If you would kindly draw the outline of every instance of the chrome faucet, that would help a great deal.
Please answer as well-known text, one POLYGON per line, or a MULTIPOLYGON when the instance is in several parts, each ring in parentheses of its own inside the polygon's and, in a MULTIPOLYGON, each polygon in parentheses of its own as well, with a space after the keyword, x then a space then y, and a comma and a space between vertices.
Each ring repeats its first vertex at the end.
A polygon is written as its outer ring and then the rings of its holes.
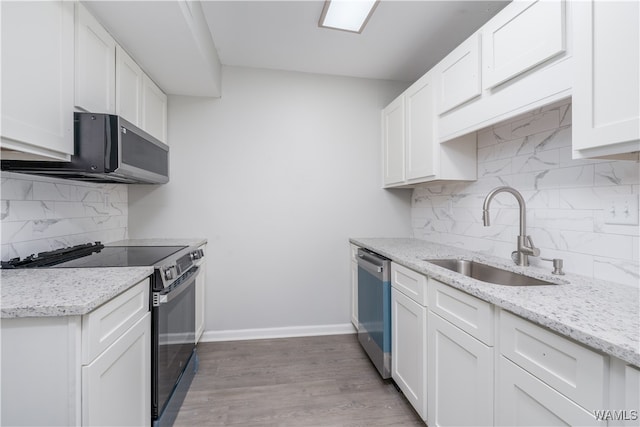
POLYGON ((511 194, 517 199, 519 206, 520 235, 517 238, 517 250, 511 255, 515 263, 520 266, 529 266, 528 256, 540 256, 540 250, 535 247, 530 236, 526 235, 526 211, 525 202, 521 194, 513 188, 508 186, 502 186, 494 189, 489 192, 484 201, 483 210, 483 222, 485 227, 490 225, 489 205, 494 196, 499 193, 503 192, 507 192, 511 194))

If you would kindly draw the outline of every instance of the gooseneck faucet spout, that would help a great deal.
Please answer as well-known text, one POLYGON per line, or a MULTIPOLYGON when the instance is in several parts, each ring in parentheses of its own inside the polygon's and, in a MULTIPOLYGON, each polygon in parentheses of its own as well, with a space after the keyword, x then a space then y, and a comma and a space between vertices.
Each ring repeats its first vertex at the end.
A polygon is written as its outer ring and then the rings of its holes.
POLYGON ((490 220, 489 207, 493 198, 498 194, 502 192, 507 192, 513 195, 519 203, 519 218, 520 226, 519 235, 517 239, 517 251, 513 253, 517 255, 517 261, 514 257, 514 261, 521 266, 529 266, 528 256, 540 256, 540 251, 534 245, 530 236, 526 235, 526 208, 524 199, 520 193, 514 188, 507 186, 502 186, 494 189, 489 192, 484 201, 483 208, 483 220, 484 226, 490 226, 490 220))

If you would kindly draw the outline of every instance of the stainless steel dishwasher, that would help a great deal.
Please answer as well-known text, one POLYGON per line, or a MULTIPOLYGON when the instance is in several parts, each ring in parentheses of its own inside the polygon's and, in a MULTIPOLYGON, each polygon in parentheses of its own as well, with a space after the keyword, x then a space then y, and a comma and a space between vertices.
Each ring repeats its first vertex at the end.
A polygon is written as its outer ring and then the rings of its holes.
POLYGON ((359 325, 358 338, 360 343, 379 372, 383 379, 391 378, 391 295, 390 272, 390 260, 369 250, 359 248, 357 257, 358 271, 358 321, 359 325))

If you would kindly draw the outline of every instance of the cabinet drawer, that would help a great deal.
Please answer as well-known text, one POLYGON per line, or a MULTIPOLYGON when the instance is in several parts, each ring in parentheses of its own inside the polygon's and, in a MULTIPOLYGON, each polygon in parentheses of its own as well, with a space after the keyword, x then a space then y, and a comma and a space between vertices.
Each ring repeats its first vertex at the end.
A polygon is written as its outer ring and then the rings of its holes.
POLYGON ((427 277, 421 274, 395 263, 392 263, 391 268, 391 285, 410 298, 423 306, 427 306, 427 277))
POLYGON ((543 425, 578 425, 582 426, 593 425, 606 425, 606 422, 596 422, 592 412, 587 411, 565 397, 549 386, 503 357, 499 357, 498 366, 498 378, 496 386, 496 424, 502 426, 543 425))
POLYGON ((435 280, 430 279, 429 294, 430 310, 439 315, 475 338, 492 347, 494 340, 493 315, 494 312, 493 305, 435 280))
POLYGON ((577 403, 590 411, 604 408, 606 403, 605 396, 605 378, 608 367, 607 360, 604 356, 583 346, 510 313, 503 310, 500 313, 500 350, 503 355, 535 376, 577 403))
POLYGON ((482 75, 483 89, 490 89, 528 70, 565 51, 566 34, 565 21, 565 1, 520 1, 511 3, 483 27, 482 34, 482 58, 483 70, 482 75))
POLYGON ((149 311, 149 299, 150 283, 148 278, 98 308, 82 317, 82 365, 88 364, 92 361, 149 311))

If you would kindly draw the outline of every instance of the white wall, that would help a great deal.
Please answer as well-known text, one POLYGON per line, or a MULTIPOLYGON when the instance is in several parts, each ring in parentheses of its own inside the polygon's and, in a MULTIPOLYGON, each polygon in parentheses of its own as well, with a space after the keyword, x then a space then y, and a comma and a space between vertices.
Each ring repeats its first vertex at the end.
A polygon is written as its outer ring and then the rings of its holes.
POLYGON ((133 186, 129 187, 129 234, 131 238, 201 236, 208 239, 207 300, 207 327, 209 338, 238 336, 238 330, 283 328, 340 325, 344 327, 349 323, 350 290, 349 236, 409 236, 411 232, 410 213, 410 191, 385 191, 381 187, 380 110, 404 89, 405 85, 388 82, 297 73, 226 67, 223 71, 224 92, 221 99, 169 97, 169 138, 171 149, 171 179, 169 184, 157 187, 133 186))
POLYGON ((128 206, 127 185, 82 182, 14 173, 2 172, 0 196, 1 200, 1 259, 5 261, 16 257, 23 258, 32 254, 95 241, 108 242, 127 238, 127 224, 128 206))
MULTIPOLYGON (((522 193, 527 205, 527 230, 545 258, 563 258, 566 271, 600 279, 613 281, 634 286, 640 286, 639 261, 639 225, 606 225, 604 218, 604 209, 610 206, 608 202, 611 196, 622 195, 638 198, 640 169, 637 161, 587 160, 571 160, 571 104, 566 101, 524 115, 481 131, 478 135, 478 178, 477 182, 425 186, 414 191, 412 202, 412 216, 414 237, 493 254, 508 259, 515 249, 519 222, 517 203, 511 194, 498 194, 490 205, 492 226, 484 227, 482 223, 482 209, 484 198, 491 189, 503 185, 513 186, 522 193)), ((551 270, 551 263, 545 261, 542 265, 551 270)), ((533 264, 539 264, 538 258, 530 258, 533 264)))

